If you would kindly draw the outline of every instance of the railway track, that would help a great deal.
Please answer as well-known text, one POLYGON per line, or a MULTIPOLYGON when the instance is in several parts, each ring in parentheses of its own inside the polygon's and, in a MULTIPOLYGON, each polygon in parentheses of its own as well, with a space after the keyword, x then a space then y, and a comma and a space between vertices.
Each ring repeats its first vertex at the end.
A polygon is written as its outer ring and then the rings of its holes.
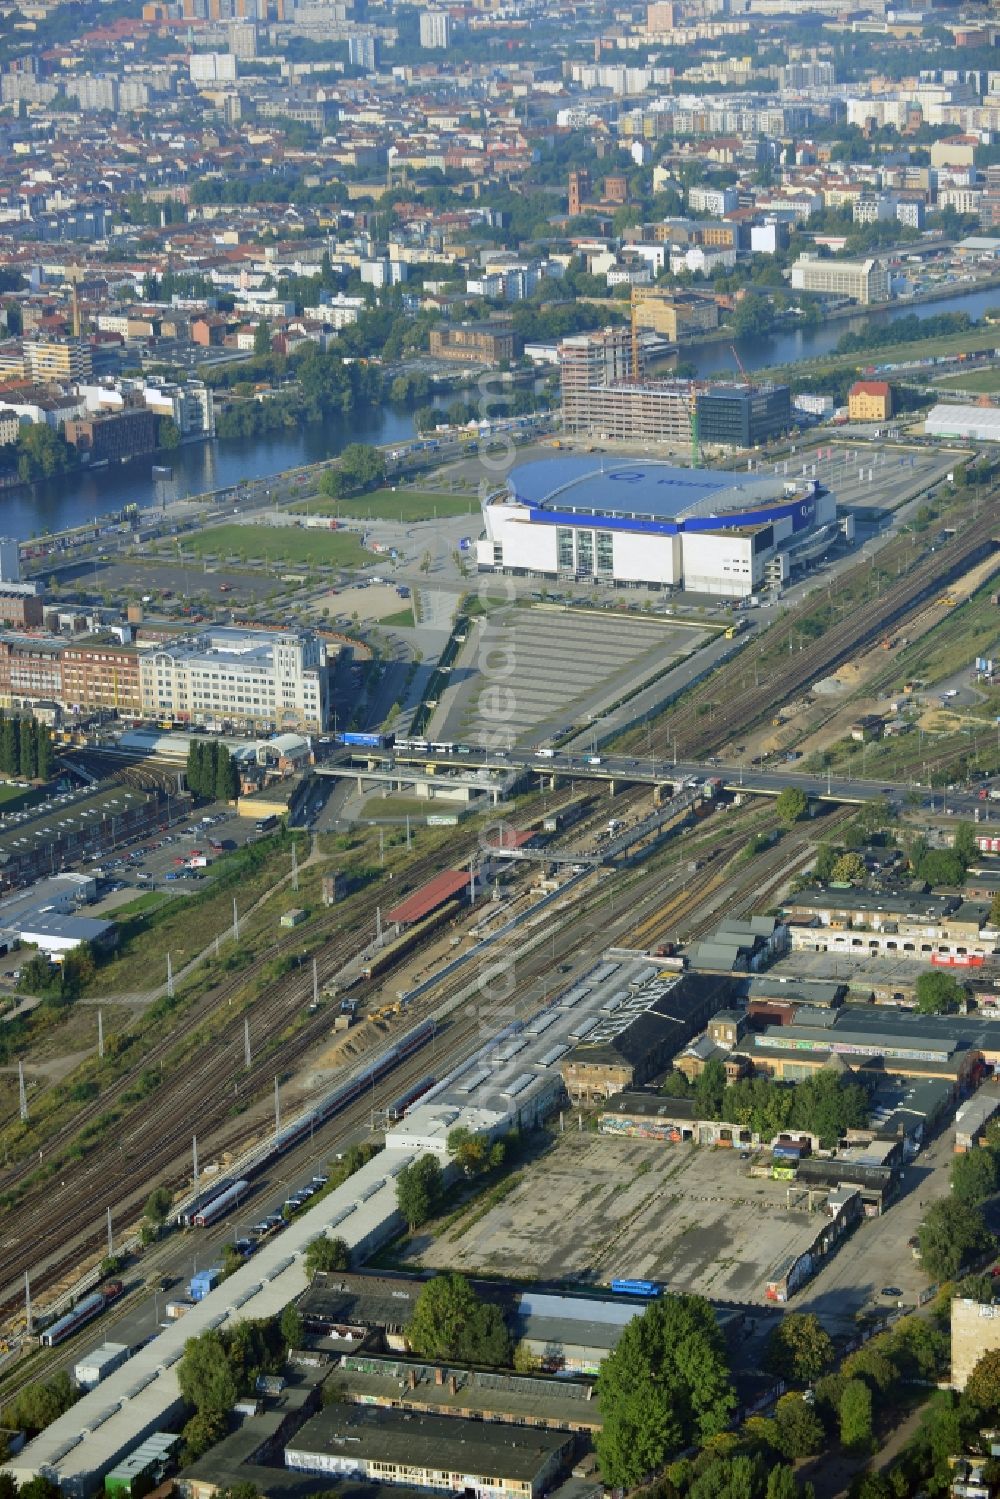
MULTIPOLYGON (((861 604, 845 618, 834 623, 807 647, 790 651, 785 665, 771 664, 748 686, 746 652, 740 652, 676 707, 663 714, 651 736, 651 743, 660 754, 674 749, 684 758, 715 751, 765 717, 778 701, 787 700, 836 667, 902 619, 993 549, 999 528, 991 512, 969 521, 934 553, 923 558, 877 596, 861 604)), ((812 611, 816 602, 808 600, 770 628, 765 637, 769 650, 794 641, 797 627, 812 611)), ((880 553, 880 568, 890 564, 906 550, 901 537, 880 553)))
MULTIPOLYGON (((216 1151, 249 1142, 246 1122, 225 1126, 228 1115, 269 1091, 274 1073, 292 1071, 329 1032, 329 1016, 321 1013, 302 1023, 303 1007, 313 994, 311 965, 284 975, 259 998, 239 1007, 208 1047, 194 1053, 171 1078, 169 1088, 159 1088, 122 1118, 113 1145, 98 1147, 86 1160, 54 1169, 53 1152, 70 1150, 75 1136, 118 1104, 141 1072, 176 1063, 177 1034, 164 1037, 145 1052, 142 1061, 78 1114, 45 1148, 51 1160, 46 1181, 30 1182, 38 1163, 25 1160, 0 1176, 0 1190, 20 1189, 16 1218, 32 1227, 21 1239, 6 1237, 0 1252, 0 1313, 19 1298, 24 1270, 29 1270, 38 1289, 67 1274, 90 1248, 102 1243, 104 1208, 110 1204, 119 1223, 136 1218, 152 1184, 183 1185, 187 1177, 180 1167, 195 1133, 216 1151), (249 1015, 253 1034, 266 1038, 249 1070, 244 1065, 244 1018, 249 1015), (293 1022, 300 1022, 293 1033, 278 1041, 293 1022)), ((315 952, 320 982, 330 979, 358 952, 361 929, 374 930, 375 910, 383 896, 377 887, 358 898, 351 930, 327 941, 315 952)), ((235 975, 214 988, 197 1018, 202 1022, 235 1003, 278 957, 302 946, 302 935, 291 933, 235 975)), ((442 856, 435 851, 413 861, 405 870, 407 883, 420 884, 440 869, 442 856)), ((639 801, 646 792, 635 788, 614 801, 616 808, 639 801)), ((427 999, 410 1011, 415 1021, 432 1007, 427 999)), ((572 797, 549 799, 553 811, 572 797)), ((519 825, 537 820, 537 814, 516 820, 519 825)), ((342 918, 331 913, 329 926, 342 918)))

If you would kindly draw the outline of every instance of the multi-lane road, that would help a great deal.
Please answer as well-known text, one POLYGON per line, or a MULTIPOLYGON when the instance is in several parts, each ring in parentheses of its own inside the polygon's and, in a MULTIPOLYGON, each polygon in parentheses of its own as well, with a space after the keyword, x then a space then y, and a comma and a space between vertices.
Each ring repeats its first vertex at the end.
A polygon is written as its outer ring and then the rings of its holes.
MULTIPOLYGON (((486 750, 465 746, 460 756, 454 752, 414 751, 355 752, 356 757, 392 759, 421 766, 426 763, 446 764, 464 772, 478 768, 500 772, 518 769, 546 777, 672 785, 689 779, 699 782, 718 777, 726 791, 775 796, 788 787, 800 788, 809 798, 842 803, 859 803, 884 799, 898 808, 916 796, 914 805, 935 813, 986 821, 1000 817, 1000 801, 989 800, 989 783, 984 781, 985 797, 976 790, 941 791, 906 783, 825 773, 817 774, 797 770, 791 765, 765 768, 713 759, 701 762, 601 754, 588 755, 530 750, 486 750)), ((1000 795, 1000 780, 992 788, 1000 795)))

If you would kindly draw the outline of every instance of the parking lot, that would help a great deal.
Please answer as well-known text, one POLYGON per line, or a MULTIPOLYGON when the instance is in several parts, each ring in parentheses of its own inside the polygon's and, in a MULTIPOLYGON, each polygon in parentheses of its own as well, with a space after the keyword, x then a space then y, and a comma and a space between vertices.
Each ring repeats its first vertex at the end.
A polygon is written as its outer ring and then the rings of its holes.
POLYGON ((608 1138, 574 1131, 565 1134, 547 1155, 536 1161, 513 1193, 454 1241, 447 1236, 421 1247, 420 1262, 430 1267, 606 1285, 615 1276, 660 1280, 676 1291, 697 1293, 718 1300, 763 1304, 766 1280, 782 1260, 807 1248, 820 1227, 818 1215, 786 1208, 786 1182, 750 1178, 749 1165, 734 1151, 608 1138))
MULTIPOLYGON (((481 669, 485 659, 487 673, 493 659, 504 661, 504 683, 510 685, 502 728, 513 744, 532 743, 570 723, 596 719, 622 697, 630 682, 639 685, 703 643, 706 634, 699 629, 673 625, 661 618, 621 617, 611 611, 540 609, 511 609, 499 620, 492 621, 487 634, 472 633, 454 668, 455 698, 448 706, 446 726, 434 718, 434 736, 475 741, 480 720, 477 701, 485 682, 481 669)), ((493 716, 484 727, 494 736, 499 725, 493 716)))

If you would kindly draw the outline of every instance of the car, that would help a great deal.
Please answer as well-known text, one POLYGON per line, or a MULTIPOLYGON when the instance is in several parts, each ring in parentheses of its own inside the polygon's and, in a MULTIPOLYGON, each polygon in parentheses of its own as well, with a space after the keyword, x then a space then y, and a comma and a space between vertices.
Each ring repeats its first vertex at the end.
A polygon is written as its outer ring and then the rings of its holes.
POLYGON ((181 877, 180 872, 173 870, 166 872, 164 878, 168 881, 178 881, 181 877))
POLYGON ((903 1295, 902 1289, 895 1286, 886 1286, 881 1289, 881 1295, 888 1298, 897 1299, 903 1295))

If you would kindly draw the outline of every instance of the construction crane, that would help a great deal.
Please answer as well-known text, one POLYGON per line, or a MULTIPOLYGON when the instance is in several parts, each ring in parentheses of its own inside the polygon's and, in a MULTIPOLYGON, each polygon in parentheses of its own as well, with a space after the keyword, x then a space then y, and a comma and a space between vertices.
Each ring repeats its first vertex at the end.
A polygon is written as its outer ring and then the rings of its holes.
POLYGON ((748 391, 752 391, 754 387, 753 381, 748 374, 741 361, 735 345, 731 345, 730 349, 742 379, 748 391))
POLYGON ((697 407, 697 393, 693 384, 692 386, 689 399, 691 447, 691 466, 693 470, 699 467, 700 459, 699 430, 697 407))

